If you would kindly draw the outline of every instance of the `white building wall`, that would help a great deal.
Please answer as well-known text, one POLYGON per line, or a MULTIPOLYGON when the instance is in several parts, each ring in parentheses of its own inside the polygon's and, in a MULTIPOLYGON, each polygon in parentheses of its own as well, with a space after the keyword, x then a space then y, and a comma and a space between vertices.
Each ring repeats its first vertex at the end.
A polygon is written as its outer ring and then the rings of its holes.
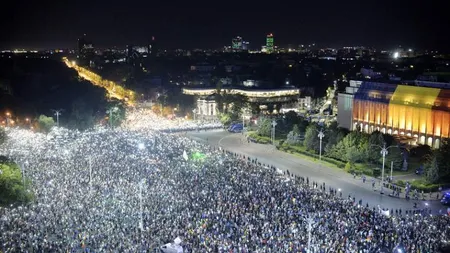
POLYGON ((338 95, 338 107, 337 118, 338 126, 349 130, 354 130, 352 129, 353 123, 352 124, 353 119, 353 99, 354 95, 352 94, 340 93, 338 95))

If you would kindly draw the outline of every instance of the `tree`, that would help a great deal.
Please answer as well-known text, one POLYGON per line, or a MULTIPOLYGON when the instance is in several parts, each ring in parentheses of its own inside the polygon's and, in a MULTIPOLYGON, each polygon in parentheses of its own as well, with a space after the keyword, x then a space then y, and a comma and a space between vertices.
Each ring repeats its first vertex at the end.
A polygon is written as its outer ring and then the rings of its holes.
POLYGON ((437 183, 439 179, 439 163, 436 154, 432 154, 427 156, 428 161, 425 165, 425 176, 428 182, 431 183, 437 183))
POLYGON ((446 140, 442 140, 442 145, 441 145, 439 150, 435 153, 438 164, 439 172, 439 181, 442 182, 449 182, 450 180, 450 144, 448 139, 444 139, 446 140))
POLYGON ((300 119, 301 119, 297 114, 296 112, 292 111, 288 111, 284 116, 286 123, 288 127, 292 127, 294 125, 298 125, 300 123, 300 119))
POLYGON ((313 150, 316 152, 318 152, 319 148, 319 140, 320 142, 318 135, 318 127, 316 124, 312 124, 308 126, 305 133, 304 146, 309 150, 313 150))
POLYGON ((292 131, 289 132, 286 139, 286 143, 293 145, 296 145, 301 144, 300 135, 299 137, 300 131, 297 124, 296 123, 293 127, 292 131))
POLYGON ((8 161, 0 163, 0 205, 3 206, 9 205, 17 203, 26 203, 32 199, 32 194, 28 193, 25 189, 23 184, 21 172, 19 167, 14 163, 8 161))
MULTIPOLYGON (((108 113, 108 117, 111 117, 111 124, 114 126, 119 126, 126 117, 126 110, 123 104, 119 101, 117 101, 109 103, 109 108, 107 112, 108 113)), ((169 110, 169 112, 163 111, 167 115, 172 113, 172 109, 169 107, 165 107, 164 110, 169 110)))
POLYGON ((292 130, 293 134, 298 135, 300 134, 300 130, 297 124, 294 124, 292 130))
POLYGON ((385 143, 384 138, 382 133, 378 131, 374 131, 369 137, 368 142, 368 146, 365 159, 366 158, 368 162, 374 163, 378 163, 379 160, 381 156, 380 149, 384 144, 385 143))
POLYGON ((257 131, 260 136, 264 136, 269 137, 271 136, 272 126, 270 118, 262 118, 258 124, 258 129, 257 131))
POLYGON ((225 126, 229 125, 232 121, 231 116, 229 113, 223 113, 221 114, 220 115, 220 119, 221 123, 225 126))
POLYGON ((49 132, 51 129, 55 124, 55 123, 52 117, 48 117, 44 115, 40 115, 38 119, 38 123, 39 129, 40 129, 45 132, 49 132))
POLYGON ((345 155, 345 158, 347 161, 353 168, 353 165, 357 162, 362 160, 363 153, 356 148, 358 147, 352 146, 347 151, 345 155))
MULTIPOLYGON (((385 158, 385 168, 390 168, 391 164, 392 161, 393 163, 393 170, 402 170, 403 166, 403 162, 404 160, 403 155, 401 149, 397 146, 390 146, 392 147, 388 149, 388 153, 386 157, 385 158)), ((378 148, 378 152, 380 155, 381 156, 380 150, 378 148)), ((380 158, 379 162, 382 163, 382 161, 380 158)))
POLYGON ((327 153, 327 156, 339 160, 344 161, 348 161, 348 158, 346 154, 349 150, 353 147, 361 154, 357 160, 358 161, 364 160, 364 155, 367 151, 368 143, 368 135, 362 132, 352 131, 347 135, 335 146, 327 153))
POLYGON ((325 153, 328 153, 335 146, 347 135, 348 131, 342 128, 338 128, 337 122, 333 122, 326 128, 324 149, 325 153))
POLYGON ((93 114, 93 109, 86 103, 84 99, 80 98, 79 98, 72 103, 72 111, 70 116, 69 125, 74 128, 82 130, 88 129, 88 128, 93 126, 95 122, 95 118, 93 114))
POLYGON ((308 126, 309 126, 309 122, 304 118, 302 118, 304 117, 300 118, 299 124, 298 124, 300 132, 301 133, 305 133, 308 126))

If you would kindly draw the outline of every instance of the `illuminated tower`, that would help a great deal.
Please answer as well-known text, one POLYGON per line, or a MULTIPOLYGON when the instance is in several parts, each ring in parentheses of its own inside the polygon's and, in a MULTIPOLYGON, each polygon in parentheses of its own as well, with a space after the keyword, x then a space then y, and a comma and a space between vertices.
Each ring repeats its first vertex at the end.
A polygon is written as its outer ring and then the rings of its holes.
POLYGON ((158 52, 157 53, 158 49, 156 43, 155 37, 153 36, 152 35, 152 39, 150 44, 149 47, 148 51, 149 53, 152 57, 156 57, 158 52))
POLYGON ((266 47, 267 53, 273 53, 274 49, 274 38, 272 33, 270 34, 268 34, 266 38, 266 47))
POLYGON ((232 39, 232 50, 235 51, 241 51, 242 49, 243 41, 242 37, 238 36, 232 39))

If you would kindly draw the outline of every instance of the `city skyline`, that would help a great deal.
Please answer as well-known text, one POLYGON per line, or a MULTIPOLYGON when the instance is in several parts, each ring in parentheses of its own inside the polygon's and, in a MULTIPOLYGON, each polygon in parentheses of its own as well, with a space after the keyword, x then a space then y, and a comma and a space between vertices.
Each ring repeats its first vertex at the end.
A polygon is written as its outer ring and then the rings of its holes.
POLYGON ((402 0, 395 3, 384 1, 374 3, 337 3, 330 1, 300 3, 278 3, 270 8, 261 3, 241 3, 232 6, 224 5, 212 5, 204 3, 171 3, 132 1, 126 3, 115 1, 93 3, 82 0, 71 3, 61 3, 54 1, 43 3, 35 3, 24 1, 15 2, 13 8, 2 17, 1 27, 5 35, 0 40, 0 49, 18 48, 37 49, 62 48, 75 48, 77 39, 83 34, 87 34, 96 47, 105 47, 147 44, 154 35, 161 48, 173 49, 178 48, 188 49, 195 48, 220 48, 230 43, 232 37, 241 36, 250 42, 250 48, 255 49, 265 45, 266 34, 274 33, 276 46, 295 45, 313 43, 333 47, 362 45, 371 47, 390 48, 400 45, 414 48, 445 49, 450 39, 439 31, 445 30, 446 16, 438 5, 420 5, 402 0))

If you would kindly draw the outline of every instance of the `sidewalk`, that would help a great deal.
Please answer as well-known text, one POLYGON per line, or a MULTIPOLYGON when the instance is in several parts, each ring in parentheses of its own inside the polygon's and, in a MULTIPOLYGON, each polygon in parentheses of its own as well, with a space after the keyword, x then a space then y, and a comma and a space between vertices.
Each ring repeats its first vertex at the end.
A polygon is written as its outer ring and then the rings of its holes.
MULTIPOLYGON (((359 181, 360 184, 369 187, 375 191, 376 192, 380 192, 381 188, 381 179, 376 179, 375 177, 375 187, 372 187, 372 181, 373 177, 366 176, 366 182, 364 183, 361 177, 362 176, 356 176, 355 181, 359 181)), ((424 193, 423 195, 422 193, 418 191, 418 197, 417 201, 440 201, 442 197, 442 193, 438 192, 424 193)), ((385 181, 385 186, 383 189, 384 194, 389 196, 393 198, 399 198, 406 199, 405 187, 400 187, 401 191, 398 195, 394 193, 392 188, 390 188, 392 184, 385 181)), ((414 197, 414 190, 411 190, 409 194, 409 200, 412 201, 416 201, 414 197)))
MULTIPOLYGON (((329 166, 327 162, 321 161, 311 161, 308 159, 300 158, 306 162, 312 163, 318 166, 322 167, 328 170, 330 174, 344 178, 351 183, 359 185, 379 193, 381 189, 381 179, 368 176, 366 176, 366 180, 364 184, 361 176, 356 176, 355 179, 353 175, 346 172, 342 169, 336 169, 329 166), (372 180, 375 180, 375 188, 372 187, 372 180)), ((299 157, 308 156, 301 154, 297 153, 293 154, 278 150, 273 145, 254 143, 250 142, 249 144, 244 138, 240 138, 240 143, 246 146, 259 149, 263 149, 272 155, 276 155, 283 159, 291 160, 290 154, 299 157)), ((424 193, 423 197, 421 192, 418 191, 418 201, 440 201, 442 195, 440 192, 424 193)), ((384 195, 389 196, 393 198, 406 199, 405 188, 400 186, 401 191, 399 196, 393 195, 393 191, 390 187, 391 184, 385 181, 385 186, 383 190, 384 195)), ((414 197, 414 190, 411 190, 409 194, 409 200, 412 202, 417 200, 414 197)), ((404 175, 409 177, 411 175, 404 175)))

